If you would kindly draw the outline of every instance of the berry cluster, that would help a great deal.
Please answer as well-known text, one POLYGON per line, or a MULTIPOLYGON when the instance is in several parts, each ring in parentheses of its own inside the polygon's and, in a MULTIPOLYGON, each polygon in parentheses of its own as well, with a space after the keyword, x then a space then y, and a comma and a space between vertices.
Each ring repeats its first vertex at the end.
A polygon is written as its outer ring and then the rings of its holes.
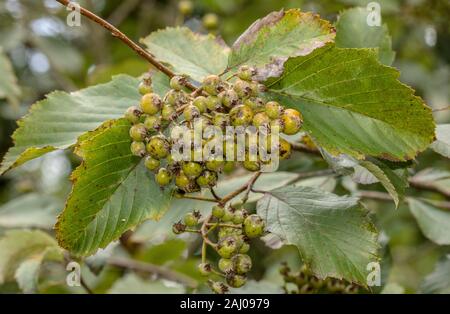
POLYGON ((261 217, 255 214, 250 214, 244 209, 236 209, 230 206, 226 207, 219 205, 215 205, 212 209, 211 215, 202 222, 200 213, 196 211, 186 214, 183 222, 178 222, 173 225, 173 231, 177 234, 188 232, 200 233, 204 239, 204 243, 205 249, 207 244, 213 248, 220 257, 216 270, 210 263, 206 261, 205 251, 202 252, 202 263, 198 265, 199 272, 205 276, 220 276, 225 278, 226 284, 218 281, 209 280, 208 284, 215 293, 224 293, 228 290, 228 286, 235 288, 239 288, 245 284, 247 279, 246 274, 252 269, 252 259, 247 254, 250 248, 250 240, 262 236, 265 228, 265 222, 261 217), (213 242, 210 237, 214 238, 218 242, 213 242), (202 223, 199 230, 200 223, 202 223))
POLYGON ((345 281, 332 278, 320 279, 313 275, 309 268, 304 264, 298 272, 293 272, 285 262, 280 269, 280 273, 283 277, 286 284, 284 288, 286 293, 295 294, 310 294, 314 293, 331 294, 357 294, 360 288, 356 285, 345 281), (288 284, 291 284, 296 288, 292 289, 288 289, 288 284))
MULTIPOLYGON (((209 188, 215 186, 220 172, 224 170, 232 170, 240 153, 242 166, 249 171, 260 171, 262 166, 269 163, 267 155, 277 150, 279 159, 283 160, 291 155, 291 144, 280 137, 277 146, 273 146, 271 135, 275 129, 287 135, 297 134, 302 126, 302 116, 297 110, 286 109, 276 101, 265 101, 259 97, 263 88, 257 81, 251 80, 255 72, 251 67, 241 66, 233 83, 221 80, 219 76, 213 75, 206 77, 200 89, 189 95, 183 88, 187 79, 182 76, 174 76, 170 81, 171 90, 162 98, 152 90, 150 77, 145 77, 139 86, 139 91, 142 95, 140 107, 134 106, 128 109, 125 116, 133 125, 130 129, 130 137, 132 138, 131 151, 136 156, 145 157, 145 164, 148 169, 156 172, 155 180, 161 186, 167 186, 173 181, 182 193, 198 192, 203 187, 209 188), (194 138, 194 125, 200 121, 204 132, 209 126, 221 130, 223 137, 220 138, 220 151, 215 151, 213 158, 203 159, 199 162, 193 157, 199 150, 201 155, 206 146, 219 141, 216 135, 203 133, 199 146, 189 142, 191 160, 175 161, 171 153, 171 147, 185 140, 165 135, 163 132, 170 124, 187 127, 194 138), (225 131, 228 126, 243 127, 253 126, 256 131, 263 127, 267 132, 265 139, 267 148, 263 157, 260 151, 255 153, 254 144, 246 138, 244 151, 238 153, 237 132, 231 135, 225 131), (227 146, 234 146, 234 156, 230 157, 227 152, 227 146), (249 157, 251 149, 257 158, 249 157)), ((256 138, 261 142, 261 137, 256 138)))

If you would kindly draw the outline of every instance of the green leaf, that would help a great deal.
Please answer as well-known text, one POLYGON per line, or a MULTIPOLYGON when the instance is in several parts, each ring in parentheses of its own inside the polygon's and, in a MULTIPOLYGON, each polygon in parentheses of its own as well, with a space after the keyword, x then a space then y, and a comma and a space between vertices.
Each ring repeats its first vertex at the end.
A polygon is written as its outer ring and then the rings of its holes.
POLYGON ((441 124, 436 126, 436 141, 431 144, 430 148, 431 148, 436 152, 440 154, 445 157, 450 158, 450 124, 441 124))
POLYGON ((0 206, 0 227, 7 228, 29 228, 33 227, 36 228, 51 229, 56 221, 56 217, 59 211, 62 206, 62 202, 50 196, 36 193, 30 193, 16 198, 7 203, 0 206))
POLYGON ((162 281, 150 281, 149 279, 145 280, 141 278, 137 275, 132 273, 126 275, 116 282, 113 286, 108 293, 111 294, 170 294, 180 294, 185 292, 184 287, 175 284, 167 285, 162 281))
POLYGON ((395 52, 392 51, 392 45, 390 36, 386 25, 378 26, 370 26, 367 22, 367 16, 372 12, 362 8, 351 8, 341 13, 336 24, 336 46, 342 48, 378 48, 378 58, 380 62, 386 65, 391 65, 395 57, 395 52))
POLYGON ((269 89, 268 97, 276 98, 287 106, 300 110, 304 117, 304 128, 315 141, 333 155, 343 153, 362 159, 367 155, 397 161, 413 159, 418 153, 428 147, 434 139, 434 121, 431 111, 418 96, 414 96, 413 90, 397 80, 399 73, 394 69, 378 63, 375 50, 365 49, 352 49, 336 48, 330 44, 322 48, 317 49, 309 55, 290 59, 285 64, 285 71, 280 78, 267 80, 266 84, 269 89))
POLYGON ((257 212, 266 220, 268 230, 281 238, 288 244, 293 244, 297 247, 304 262, 309 265, 316 275, 321 278, 329 277, 342 278, 365 285, 367 273, 366 268, 369 263, 377 260, 377 233, 367 216, 366 212, 361 206, 356 198, 341 196, 310 187, 298 187, 288 186, 267 193, 257 204, 257 212))
POLYGON ((222 40, 211 35, 203 35, 194 33, 186 27, 178 28, 168 28, 154 32, 145 38, 141 39, 141 43, 145 44, 150 52, 155 55, 158 60, 171 65, 174 70, 177 74, 185 74, 197 81, 202 81, 205 76, 212 74, 221 74, 226 68, 229 49, 222 40))
POLYGON ((426 277, 424 281, 421 286, 420 291, 427 294, 450 294, 450 255, 447 255, 444 260, 438 263, 434 271, 426 277))
POLYGON ((43 259, 62 260, 62 252, 59 248, 55 239, 43 232, 38 230, 11 230, 6 232, 4 236, 0 239, 0 284, 10 281, 17 277, 19 284, 26 292, 32 292, 36 287, 38 272, 43 259))
POLYGON ((141 159, 132 155, 130 151, 131 140, 129 136, 130 123, 124 119, 120 119, 106 122, 96 130, 86 134, 76 148, 75 153, 83 158, 83 162, 73 173, 71 177, 74 184, 66 205, 56 224, 57 238, 60 245, 74 254, 80 256, 92 255, 98 248, 105 248, 110 242, 119 238, 121 234, 148 219, 160 219, 168 208, 171 196, 170 188, 162 191, 154 180, 154 176, 145 167, 141 159))
POLYGON ((269 77, 281 75, 284 62, 290 57, 307 55, 314 50, 334 40, 335 34, 334 29, 328 21, 320 19, 318 15, 311 13, 304 13, 297 9, 293 9, 286 11, 282 10, 277 12, 273 12, 265 17, 254 22, 237 40, 233 45, 228 64, 227 70, 237 69, 240 65, 249 65, 257 68, 258 72, 258 78, 263 80, 269 77))
POLYGON ((422 232, 427 238, 436 243, 440 245, 450 245, 450 212, 439 209, 431 205, 422 202, 416 199, 410 199, 409 202, 410 209, 414 217, 415 217, 422 232))
POLYGON ((32 106, 28 115, 18 122, 19 127, 13 134, 14 145, 5 156, 0 168, 0 175, 8 170, 56 149, 65 149, 75 144, 79 136, 88 131, 95 129, 106 120, 122 117, 127 108, 139 102, 140 97, 137 87, 140 81, 129 76, 121 75, 116 77, 109 83, 91 87, 72 93, 67 93, 58 91, 49 94, 45 100, 41 100, 32 106))
POLYGON ((0 74, 1 72, 0 79, 0 99, 7 99, 12 104, 18 104, 18 98, 21 94, 13 68, 7 56, 3 52, 2 48, 0 46, 0 74))

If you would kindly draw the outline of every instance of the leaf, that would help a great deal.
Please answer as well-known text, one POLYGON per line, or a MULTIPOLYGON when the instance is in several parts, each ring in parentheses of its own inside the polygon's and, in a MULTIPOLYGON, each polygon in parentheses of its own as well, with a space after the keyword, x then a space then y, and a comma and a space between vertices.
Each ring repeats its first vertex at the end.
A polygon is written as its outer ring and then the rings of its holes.
POLYGON ((377 260, 377 232, 367 217, 367 213, 358 202, 357 198, 337 195, 310 187, 297 187, 289 186, 268 192, 257 204, 257 213, 266 219, 268 230, 281 238, 288 244, 293 244, 297 247, 304 262, 309 265, 315 274, 321 278, 330 277, 342 278, 365 285, 367 276, 366 269, 368 263, 377 260))
POLYGON ((137 87, 140 81, 129 76, 122 75, 114 77, 109 83, 87 88, 70 94, 58 91, 47 95, 47 98, 34 104, 26 116, 18 122, 19 127, 13 134, 14 145, 5 156, 0 167, 0 175, 8 170, 49 152, 59 149, 65 149, 75 144, 79 136, 86 132, 94 129, 101 125, 105 120, 119 118, 123 116, 127 108, 139 102, 140 97, 137 87))
POLYGON ((6 232, 0 240, 0 284, 17 278, 20 286, 26 292, 31 292, 36 287, 38 272, 43 259, 62 260, 62 252, 59 248, 56 241, 46 233, 38 230, 11 230, 6 232))
POLYGON ((145 280, 139 277, 135 273, 131 273, 126 275, 116 282, 113 286, 108 293, 113 294, 180 294, 185 292, 184 287, 175 284, 167 285, 161 280, 155 281, 145 280))
POLYGON ((177 260, 181 258, 183 254, 186 250, 186 242, 182 240, 178 239, 171 239, 160 244, 152 246, 142 251, 138 254, 136 259, 149 263, 159 265, 163 265, 168 262, 177 260))
POLYGON ((450 172, 442 169, 432 168, 427 168, 415 174, 410 180, 412 184, 430 188, 435 190, 446 196, 450 196, 450 172))
POLYGON ((59 217, 56 226, 58 243, 64 248, 79 256, 91 255, 99 248, 105 248, 110 242, 119 238, 122 233, 134 227, 143 221, 149 219, 159 219, 168 208, 171 194, 170 188, 162 191, 154 180, 154 176, 144 167, 142 159, 132 155, 130 151, 131 138, 129 136, 130 123, 124 119, 120 119, 106 122, 96 130, 85 135, 75 149, 75 153, 83 158, 83 162, 72 174, 71 178, 74 184, 64 210, 59 217))
POLYGON ((18 98, 21 94, 15 74, 11 63, 6 55, 0 47, 0 71, 1 75, 0 76, 0 99, 8 99, 9 103, 17 105, 18 103, 18 98))
POLYGON ((56 217, 61 207, 61 202, 53 197, 36 193, 30 193, 16 198, 7 203, 0 206, 0 227, 7 228, 29 228, 31 227, 47 229, 51 229, 56 221, 56 217))
POLYGON ((441 210, 431 205, 422 202, 416 199, 409 199, 409 203, 410 209, 414 217, 415 217, 422 232, 427 238, 436 243, 440 245, 450 245, 450 212, 441 210))
POLYGON ((336 24, 336 46, 342 48, 378 48, 378 58, 380 62, 386 65, 391 65, 395 57, 395 52, 392 51, 392 42, 386 25, 378 26, 370 26, 367 22, 367 17, 372 12, 364 8, 357 8, 359 7, 346 10, 341 13, 336 24))
POLYGON ((184 74, 188 75, 197 81, 201 82, 205 76, 212 74, 219 74, 223 72, 226 67, 229 49, 222 40, 211 35, 203 35, 194 33, 186 27, 168 28, 154 32, 145 38, 141 39, 141 43, 145 44, 150 52, 159 60, 172 66, 174 70, 177 74, 184 74))
POLYGON ((450 158, 450 124, 441 124, 436 126, 436 141, 431 144, 430 148, 431 148, 436 152, 440 154, 445 157, 450 158))
POLYGON ((301 111, 304 118, 304 128, 315 141, 333 155, 346 154, 362 159, 367 155, 397 161, 413 159, 419 152, 424 150, 434 139, 434 121, 430 108, 426 106, 420 98, 414 95, 413 90, 397 80, 399 74, 395 69, 379 64, 374 50, 366 49, 352 49, 336 48, 331 44, 317 49, 309 55, 290 59, 285 64, 285 71, 280 78, 270 79, 265 83, 269 89, 268 97, 276 98, 285 105, 301 111))
POLYGON ((436 293, 445 294, 450 294, 450 255, 447 255, 444 260, 440 261, 437 265, 434 271, 426 277, 424 281, 421 285, 420 292, 428 294, 438 294, 436 293))
POLYGON ((270 77, 276 77, 281 75, 285 61, 290 57, 307 55, 316 49, 334 40, 335 34, 334 29, 329 22, 321 19, 318 15, 311 13, 304 13, 297 9, 292 9, 287 11, 282 10, 277 12, 273 12, 265 17, 254 22, 237 40, 233 45, 232 49, 228 62, 227 70, 236 69, 242 65, 248 65, 257 68, 258 72, 257 76, 259 80, 264 80, 270 77))

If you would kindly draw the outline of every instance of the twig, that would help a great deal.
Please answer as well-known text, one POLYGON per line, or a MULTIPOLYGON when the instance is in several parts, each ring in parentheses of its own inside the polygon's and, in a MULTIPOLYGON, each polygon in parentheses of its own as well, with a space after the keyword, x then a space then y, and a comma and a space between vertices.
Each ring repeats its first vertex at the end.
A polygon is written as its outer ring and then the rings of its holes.
POLYGON ((443 195, 447 198, 450 198, 450 192, 446 190, 432 184, 433 183, 424 182, 417 180, 413 179, 415 178, 410 178, 409 181, 410 186, 417 189, 421 190, 425 190, 435 192, 443 195))
POLYGON ((242 198, 242 203, 244 204, 248 201, 249 195, 256 181, 259 177, 261 174, 261 172, 258 172, 249 182, 246 189, 244 196, 242 198))
POLYGON ((230 193, 222 198, 219 203, 222 205, 224 205, 229 201, 238 195, 245 191, 250 187, 250 190, 256 180, 258 179, 261 174, 261 172, 257 172, 248 182, 236 190, 230 193))
MULTIPOLYGON (((132 49, 139 55, 145 59, 160 71, 167 75, 168 77, 172 77, 176 75, 173 71, 168 68, 158 61, 156 59, 153 55, 144 49, 134 42, 118 29, 114 26, 105 20, 101 18, 92 12, 80 6, 80 13, 89 19, 100 25, 109 31, 112 35, 112 36, 116 37, 123 42, 132 49)), ((70 6, 71 1, 67 0, 55 0, 58 2, 67 7, 70 6)), ((187 80, 184 85, 191 90, 196 90, 196 87, 189 82, 187 80)))
POLYGON ((200 196, 188 195, 183 195, 183 198, 188 199, 204 201, 216 203, 220 201, 214 198, 208 198, 200 196))
POLYGON ((221 198, 218 196, 213 187, 211 187, 210 190, 210 192, 212 195, 216 200, 220 200, 221 198))
POLYGON ((204 242, 214 248, 218 247, 217 246, 217 245, 210 241, 208 237, 208 234, 210 230, 207 230, 208 225, 211 219, 212 219, 212 215, 208 215, 204 221, 201 227, 200 231, 204 242))
POLYGON ((117 257, 108 259, 108 264, 114 266, 127 269, 148 273, 155 274, 166 279, 186 285, 192 288, 197 288, 197 282, 191 278, 183 274, 167 268, 162 266, 152 264, 138 261, 126 258, 120 258, 117 257))
POLYGON ((433 109, 432 112, 436 112, 450 110, 450 106, 448 106, 441 108, 433 109))

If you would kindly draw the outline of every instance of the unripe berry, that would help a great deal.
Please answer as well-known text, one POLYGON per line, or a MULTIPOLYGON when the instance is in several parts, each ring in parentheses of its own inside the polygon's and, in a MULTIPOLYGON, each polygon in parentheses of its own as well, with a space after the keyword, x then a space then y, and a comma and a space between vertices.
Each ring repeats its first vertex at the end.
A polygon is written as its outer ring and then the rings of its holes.
POLYGON ((207 169, 212 171, 219 172, 221 171, 224 165, 224 161, 222 160, 210 160, 206 162, 205 165, 207 169))
POLYGON ((184 217, 184 222, 186 226, 193 227, 197 225, 199 220, 199 216, 200 216, 198 212, 193 212, 195 213, 187 213, 184 217))
POLYGON ((223 294, 229 291, 228 287, 225 284, 221 282, 217 282, 209 280, 208 283, 208 284, 214 293, 219 294, 223 294))
POLYGON ((186 121, 191 121, 199 117, 200 116, 200 112, 197 107, 193 105, 189 105, 184 109, 183 114, 186 121))
POLYGON ((142 157, 145 156, 146 152, 145 145, 143 142, 132 142, 130 148, 131 151, 134 156, 142 157))
POLYGON ((144 121, 144 126, 148 129, 152 131, 158 131, 161 129, 162 123, 161 117, 159 116, 151 115, 153 116, 147 116, 144 121))
POLYGON ((198 265, 198 269, 201 275, 205 276, 209 276, 212 270, 212 268, 210 264, 208 263, 202 263, 198 265))
POLYGON ((224 173, 228 174, 235 170, 235 162, 231 161, 226 161, 224 165, 223 170, 224 173))
POLYGON ((181 0, 178 5, 178 9, 181 14, 185 16, 191 15, 193 11, 193 4, 191 1, 187 0, 181 0))
POLYGON ((200 113, 202 113, 206 112, 207 108, 207 98, 203 96, 199 96, 195 98, 192 103, 198 109, 200 113))
POLYGON ((222 104, 222 103, 219 97, 215 96, 208 96, 206 100, 206 103, 207 109, 214 112, 221 108, 222 104))
POLYGON ((142 142, 146 138, 148 130, 147 129, 142 123, 141 123, 133 125, 130 129, 129 132, 130 137, 135 141, 142 142))
POLYGON ((246 169, 253 172, 259 171, 261 167, 259 162, 257 161, 255 161, 245 160, 242 165, 246 169))
POLYGON ((149 115, 153 115, 157 113, 161 110, 162 102, 162 101, 158 94, 153 93, 149 93, 142 96, 140 105, 143 112, 149 115))
POLYGON ((151 157, 152 156, 147 156, 145 159, 145 167, 150 170, 153 171, 157 169, 160 165, 160 161, 151 157))
POLYGON ((248 252, 250 248, 250 244, 246 242, 243 242, 243 243, 239 251, 239 253, 244 254, 248 252))
POLYGON ((217 29, 219 21, 219 19, 217 15, 213 13, 209 13, 205 15, 202 20, 203 25, 206 29, 211 30, 217 29))
POLYGON ((252 122, 253 125, 257 128, 262 127, 260 126, 268 127, 271 121, 267 114, 263 112, 259 112, 254 115, 252 122))
POLYGON ((236 273, 242 275, 247 273, 251 270, 252 266, 252 262, 251 257, 245 254, 236 254, 232 259, 234 265, 234 269, 236 273))
POLYGON ((253 95, 253 91, 252 87, 249 82, 239 79, 234 83, 233 88, 237 95, 241 98, 245 98, 249 97, 253 95))
POLYGON ((244 216, 244 212, 241 210, 236 210, 233 214, 232 222, 235 224, 240 224, 244 221, 245 217, 244 216))
POLYGON ((170 87, 174 90, 178 91, 182 90, 183 87, 186 82, 187 82, 185 77, 181 76, 173 76, 170 81, 170 87))
POLYGON ((171 121, 175 119, 176 117, 176 111, 174 107, 172 105, 168 104, 164 104, 162 107, 161 116, 163 120, 167 121, 171 121))
POLYGON ((176 186, 183 190, 184 190, 190 185, 191 181, 184 173, 185 172, 181 171, 175 176, 175 182, 176 186))
POLYGON ((212 187, 216 185, 218 177, 216 172, 215 172, 207 170, 203 171, 201 175, 196 179, 196 183, 201 187, 212 187))
POLYGON ((202 167, 199 163, 193 162, 186 162, 188 163, 184 163, 182 167, 183 171, 188 177, 193 179, 198 177, 202 172, 202 167))
POLYGON ((213 124, 218 127, 223 129, 224 128, 230 124, 230 116, 226 114, 222 113, 218 113, 216 112, 213 117, 213 124))
POLYGON ((232 89, 227 89, 229 90, 222 91, 218 96, 220 99, 223 105, 228 108, 231 108, 237 105, 239 101, 239 98, 236 92, 232 89))
POLYGON ((302 125, 302 121, 300 113, 298 111, 291 109, 286 109, 284 113, 282 114, 281 119, 283 122, 284 128, 283 133, 287 134, 288 135, 292 135, 298 133, 302 125))
POLYGON ((224 272, 222 273, 227 273, 233 271, 233 263, 231 259, 223 258, 221 258, 218 263, 218 267, 220 271, 224 272))
POLYGON ((154 158, 157 159, 162 159, 168 156, 170 152, 170 145, 166 139, 161 136, 153 136, 147 144, 146 148, 148 153, 154 158))
POLYGON ((243 104, 248 106, 254 110, 256 112, 258 112, 264 109, 264 102, 261 98, 257 97, 250 97, 252 98, 247 98, 243 103, 243 104))
POLYGON ((230 207, 226 207, 224 213, 224 214, 221 219, 223 222, 227 222, 232 221, 234 215, 234 210, 230 207))
POLYGON ((270 119, 278 119, 281 115, 283 112, 284 108, 278 102, 274 101, 270 101, 265 104, 265 112, 270 119))
POLYGON ((262 235, 264 231, 265 226, 265 222, 264 221, 259 215, 253 214, 245 218, 243 225, 244 227, 244 232, 247 237, 252 238, 258 237, 262 235))
POLYGON ((171 173, 165 168, 160 168, 156 176, 155 177, 156 182, 161 186, 165 186, 171 183, 172 177, 171 173))
POLYGON ((227 283, 227 284, 231 286, 231 287, 238 288, 242 287, 246 282, 246 277, 242 275, 239 275, 231 273, 226 277, 227 283))
POLYGON ((151 85, 149 85, 145 82, 140 82, 138 89, 140 94, 143 95, 148 94, 153 92, 151 85))
POLYGON ((243 65, 238 69, 237 76, 241 79, 247 81, 251 81, 253 76, 255 73, 255 69, 245 65, 243 65))
POLYGON ((140 118, 140 117, 142 114, 143 113, 141 109, 135 106, 132 106, 128 108, 125 114, 125 118, 129 121, 134 124, 139 122, 140 118))
POLYGON ((236 237, 234 236, 229 236, 220 240, 217 247, 217 251, 221 257, 226 258, 230 258, 237 253, 240 248, 240 244, 236 237))
POLYGON ((218 238, 219 240, 226 237, 231 236, 239 236, 242 234, 242 230, 237 228, 227 227, 221 227, 219 230, 218 234, 218 238))
POLYGON ((289 158, 291 154, 292 151, 291 144, 285 140, 281 138, 279 140, 279 156, 281 160, 284 160, 289 158))
POLYGON ((245 105, 239 105, 231 109, 229 114, 230 116, 231 124, 234 126, 244 126, 249 125, 252 121, 254 113, 252 109, 249 107, 245 105))
POLYGON ((275 130, 275 128, 278 128, 278 132, 281 133, 284 131, 284 125, 282 120, 280 119, 275 119, 270 121, 270 128, 271 130, 275 130))
POLYGON ((208 75, 203 81, 202 87, 204 91, 210 95, 216 96, 220 92, 222 87, 222 83, 220 77, 216 75, 208 75))
POLYGON ((213 205, 212 211, 212 215, 215 217, 220 219, 222 216, 223 218, 223 216, 225 212, 225 210, 222 206, 216 205, 214 207, 213 205))

